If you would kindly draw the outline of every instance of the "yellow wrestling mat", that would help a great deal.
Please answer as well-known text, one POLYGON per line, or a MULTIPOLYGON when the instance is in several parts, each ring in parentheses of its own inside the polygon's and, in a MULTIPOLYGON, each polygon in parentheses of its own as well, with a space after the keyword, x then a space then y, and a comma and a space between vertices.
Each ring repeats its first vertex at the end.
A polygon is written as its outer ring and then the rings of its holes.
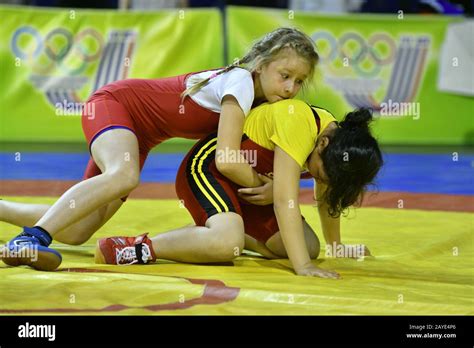
MULTIPOLYGON (((366 315, 439 315, 474 314, 473 297, 473 214, 442 212, 396 209, 366 208, 351 211, 349 217, 342 220, 342 239, 346 244, 365 243, 375 256, 361 261, 350 259, 325 259, 323 250, 317 264, 323 268, 336 270, 344 279, 334 280, 296 276, 288 266, 288 260, 267 260, 250 252, 231 263, 217 266, 180 264, 162 260, 153 265, 121 266, 95 265, 93 257, 95 242, 98 237, 117 235, 133 236, 145 232, 156 233, 188 224, 193 222, 185 209, 180 209, 177 201, 130 199, 112 220, 108 223, 88 242, 81 246, 52 245, 63 254, 63 263, 57 272, 38 272, 25 267, 11 268, 0 262, 0 314, 91 315, 339 315, 347 314, 366 315)), ((302 206, 303 214, 316 231, 320 231, 317 213, 311 206, 302 206)), ((0 239, 5 241, 19 233, 20 229, 0 222, 0 239)), ((9 197, 17 202, 52 203, 54 198, 9 197)), ((318 237, 323 240, 322 233, 318 232, 318 237)))

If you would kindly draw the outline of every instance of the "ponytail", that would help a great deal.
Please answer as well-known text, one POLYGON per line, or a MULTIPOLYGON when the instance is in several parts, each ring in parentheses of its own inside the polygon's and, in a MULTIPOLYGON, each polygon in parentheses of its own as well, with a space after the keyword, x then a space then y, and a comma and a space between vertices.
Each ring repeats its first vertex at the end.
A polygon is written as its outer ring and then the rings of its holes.
POLYGON ((369 109, 365 108, 362 108, 355 111, 348 113, 343 121, 339 124, 341 128, 351 131, 363 130, 364 131, 369 132, 368 128, 371 121, 372 121, 373 117, 369 109))

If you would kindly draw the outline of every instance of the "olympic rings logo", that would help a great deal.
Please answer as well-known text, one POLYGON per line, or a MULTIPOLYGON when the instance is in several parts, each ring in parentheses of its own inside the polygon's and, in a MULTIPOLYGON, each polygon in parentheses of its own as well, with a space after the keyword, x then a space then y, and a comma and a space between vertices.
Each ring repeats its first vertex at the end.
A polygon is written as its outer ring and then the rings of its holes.
POLYGON ((389 35, 385 33, 374 33, 366 40, 360 35, 354 32, 347 32, 337 39, 327 31, 318 31, 311 36, 317 47, 322 49, 320 53, 321 64, 325 65, 334 73, 341 74, 341 67, 351 67, 359 75, 365 77, 373 77, 379 74, 382 67, 392 63, 397 51, 397 46, 393 38, 389 35))
POLYGON ((49 73, 58 67, 62 72, 68 75, 77 75, 82 73, 90 63, 95 61, 101 56, 104 46, 104 41, 101 34, 94 29, 90 28, 85 29, 75 35, 68 30, 63 28, 56 28, 52 30, 43 38, 39 32, 34 28, 30 26, 24 26, 19 28, 15 31, 11 40, 11 49, 16 58, 26 61, 32 64, 33 72, 43 74, 49 73))

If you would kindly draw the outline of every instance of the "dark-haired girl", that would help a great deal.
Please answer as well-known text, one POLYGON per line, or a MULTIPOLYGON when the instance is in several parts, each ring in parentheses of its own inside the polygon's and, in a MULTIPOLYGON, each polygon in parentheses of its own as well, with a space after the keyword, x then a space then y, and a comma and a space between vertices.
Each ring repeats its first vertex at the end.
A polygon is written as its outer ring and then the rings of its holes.
POLYGON ((183 160, 176 179, 176 188, 178 195, 194 218, 196 226, 187 227, 161 234, 151 239, 145 234, 138 237, 121 237, 105 238, 97 241, 96 262, 115 264, 148 263, 159 258, 192 263, 205 263, 229 261, 239 255, 244 248, 258 252, 269 258, 288 257, 297 275, 339 278, 337 273, 316 267, 310 260, 318 257, 320 246, 317 236, 301 215, 298 198, 300 176, 306 169, 317 182, 317 197, 323 232, 327 243, 340 244, 339 218, 342 211, 357 201, 367 185, 373 181, 382 164, 382 156, 377 142, 370 133, 369 126, 372 116, 368 110, 359 110, 349 113, 339 125, 329 112, 297 100, 286 100, 271 104, 264 104, 252 110, 245 122, 241 150, 248 154, 254 150, 256 154, 255 170, 260 174, 273 177, 273 204, 263 206, 251 204, 239 198, 238 186, 220 174, 216 167, 224 155, 216 150, 216 134, 211 135, 197 143, 183 160))

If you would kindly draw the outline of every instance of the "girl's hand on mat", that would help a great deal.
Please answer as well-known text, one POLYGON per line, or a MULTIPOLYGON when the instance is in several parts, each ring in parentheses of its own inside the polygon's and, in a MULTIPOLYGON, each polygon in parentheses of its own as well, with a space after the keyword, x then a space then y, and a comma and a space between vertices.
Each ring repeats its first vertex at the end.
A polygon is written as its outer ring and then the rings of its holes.
POLYGON ((265 183, 262 186, 250 188, 242 188, 238 190, 238 195, 243 199, 252 204, 259 205, 268 205, 273 203, 273 180, 265 175, 258 174, 259 178, 265 183))
POLYGON ((294 269, 297 275, 306 276, 315 276, 323 278, 339 279, 342 277, 336 272, 322 269, 317 267, 312 264, 311 264, 298 269, 294 269))

